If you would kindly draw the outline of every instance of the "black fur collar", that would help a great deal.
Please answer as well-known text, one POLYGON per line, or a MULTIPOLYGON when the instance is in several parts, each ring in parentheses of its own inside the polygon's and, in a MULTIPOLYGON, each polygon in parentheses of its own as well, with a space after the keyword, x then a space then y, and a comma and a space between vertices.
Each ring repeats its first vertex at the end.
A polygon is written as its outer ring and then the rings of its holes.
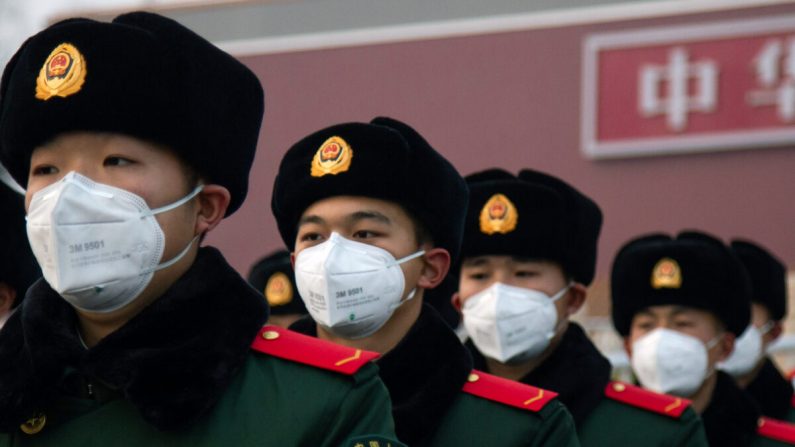
POLYGON ((251 342, 267 317, 267 307, 264 300, 226 262, 215 248, 201 248, 193 265, 165 294, 122 327, 89 350, 83 348, 76 331, 77 318, 74 310, 42 279, 31 287, 21 308, 7 323, 0 334, 0 430, 9 432, 36 413, 45 412, 57 397, 59 383, 66 369, 72 367, 84 375, 118 390, 138 408, 145 420, 163 430, 176 429, 190 425, 214 406, 245 360, 251 342))
POLYGON ((760 416, 758 408, 748 395, 740 389, 729 375, 721 371, 717 371, 717 381, 711 397, 710 403, 701 415, 709 446, 749 446, 756 435, 758 417, 760 416))
MULTIPOLYGON (((420 445, 435 432, 447 411, 461 391, 472 368, 472 358, 435 309, 424 303, 421 314, 403 340, 392 350, 377 360, 380 376, 390 393, 396 432, 399 439, 409 445, 420 445)), ((290 329, 308 335, 317 336, 316 325, 308 316, 291 325, 290 329)))
POLYGON ((754 380, 746 387, 746 392, 756 401, 764 415, 778 419, 785 420, 790 409, 792 400, 793 390, 791 382, 784 377, 769 358, 765 358, 764 363, 754 380))
MULTIPOLYGON (((564 403, 571 413, 578 427, 603 399, 605 387, 610 380, 611 366, 608 360, 602 355, 588 338, 580 326, 571 321, 558 346, 540 366, 522 378, 520 382, 559 393, 558 398, 564 403)), ((468 340, 467 344, 475 360, 475 368, 486 370, 485 358, 477 350, 472 342, 468 340)))

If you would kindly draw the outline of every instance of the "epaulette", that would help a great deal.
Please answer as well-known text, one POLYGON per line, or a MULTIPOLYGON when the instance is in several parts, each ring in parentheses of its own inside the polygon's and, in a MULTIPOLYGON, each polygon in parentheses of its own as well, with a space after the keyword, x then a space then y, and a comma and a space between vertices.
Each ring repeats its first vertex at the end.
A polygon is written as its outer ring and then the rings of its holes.
POLYGON ((378 353, 348 347, 332 343, 275 326, 264 326, 251 345, 252 349, 269 355, 316 367, 349 375, 355 374, 361 367, 378 357, 378 353))
POLYGON ((499 377, 476 370, 472 370, 463 388, 463 392, 518 408, 536 412, 541 410, 545 405, 556 397, 557 393, 499 377))
POLYGON ((616 401, 663 415, 675 418, 680 417, 685 410, 690 406, 691 402, 686 399, 665 394, 662 394, 647 390, 637 386, 621 382, 609 382, 605 389, 605 396, 616 401))
POLYGON ((759 417, 757 434, 763 437, 772 439, 790 444, 795 445, 795 424, 779 420, 766 417, 759 417))

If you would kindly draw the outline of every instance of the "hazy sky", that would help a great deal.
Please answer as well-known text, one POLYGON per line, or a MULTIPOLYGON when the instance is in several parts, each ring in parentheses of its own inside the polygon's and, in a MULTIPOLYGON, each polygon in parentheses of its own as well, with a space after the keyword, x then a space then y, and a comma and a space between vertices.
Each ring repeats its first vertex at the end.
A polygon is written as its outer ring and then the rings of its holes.
POLYGON ((107 9, 132 8, 136 6, 173 3, 179 2, 181 0, 0 0, 0 67, 4 67, 8 60, 26 38, 45 27, 52 17, 67 15, 71 12, 77 12, 95 9, 107 9))

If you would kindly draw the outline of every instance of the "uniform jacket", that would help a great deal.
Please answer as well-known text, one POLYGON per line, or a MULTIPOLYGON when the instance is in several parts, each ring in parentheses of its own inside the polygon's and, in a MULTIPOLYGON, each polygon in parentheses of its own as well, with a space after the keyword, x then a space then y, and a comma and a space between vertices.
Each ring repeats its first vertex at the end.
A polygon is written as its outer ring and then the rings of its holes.
MULTIPOLYGON (((389 390, 393 403, 393 413, 398 439, 413 447, 432 446, 572 446, 578 445, 571 416, 557 399, 550 399, 536 410, 520 409, 501 402, 499 397, 491 398, 467 392, 468 381, 476 381, 481 373, 473 372, 471 358, 454 333, 432 307, 424 305, 419 317, 406 336, 396 347, 377 361, 382 379, 389 390)), ((315 322, 305 317, 290 328, 311 335, 317 335, 315 322)), ((537 388, 522 387, 521 392, 545 393, 537 388)))
POLYGON ((758 405, 763 415, 777 419, 787 419, 792 405, 793 389, 791 382, 785 378, 769 358, 766 358, 762 367, 755 378, 745 389, 745 390, 758 405))
POLYGON ((715 446, 750 446, 756 434, 760 414, 758 408, 751 398, 737 386, 732 377, 721 371, 717 371, 717 380, 710 403, 702 414, 702 418, 710 445, 715 446))
POLYGON ((382 435, 394 438, 389 399, 373 364, 366 364, 351 374, 342 374, 251 350, 250 346, 268 315, 264 300, 228 265, 216 249, 202 247, 192 267, 166 293, 123 326, 89 349, 82 344, 77 331, 78 320, 73 309, 42 279, 31 288, 21 310, 12 317, 0 333, 0 446, 56 445, 173 446, 264 445, 317 446, 353 445, 351 438, 360 435, 382 435))
MULTIPOLYGON (((698 417, 687 401, 638 389, 631 385, 610 381, 611 366, 608 360, 600 354, 579 325, 571 322, 557 347, 541 365, 519 381, 557 392, 561 400, 572 413, 577 424, 580 441, 583 446, 707 446, 703 427, 698 417)), ((478 368, 486 368, 485 359, 470 341, 467 345, 472 353, 478 368)))

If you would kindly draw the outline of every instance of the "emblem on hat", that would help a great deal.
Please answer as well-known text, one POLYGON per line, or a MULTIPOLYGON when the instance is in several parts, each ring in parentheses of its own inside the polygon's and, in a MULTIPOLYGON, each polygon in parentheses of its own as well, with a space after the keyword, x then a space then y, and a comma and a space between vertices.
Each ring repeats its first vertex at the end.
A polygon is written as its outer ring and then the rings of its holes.
POLYGON ((311 170, 311 176, 316 177, 321 177, 328 174, 335 175, 348 170, 350 166, 353 155, 353 151, 345 140, 337 136, 333 136, 325 141, 320 147, 313 158, 311 170))
POLYGON ((659 260, 655 265, 652 272, 651 284, 654 289, 668 288, 675 289, 679 289, 682 284, 682 275, 680 266, 675 260, 666 257, 659 260))
POLYGON ((268 280, 265 287, 264 294, 268 302, 272 306, 279 306, 287 304, 291 302, 293 298, 293 288, 290 280, 284 272, 275 272, 268 280))
POLYGON ((518 219, 518 213, 516 208, 512 202, 504 195, 499 193, 493 195, 486 203, 482 209, 480 215, 480 231, 485 234, 490 235, 496 233, 500 233, 505 234, 513 231, 516 227, 518 219))
POLYGON ((86 75, 86 64, 83 56, 76 47, 68 43, 62 43, 51 52, 41 69, 37 78, 35 97, 41 100, 47 100, 54 96, 66 97, 80 91, 84 83, 86 75))

